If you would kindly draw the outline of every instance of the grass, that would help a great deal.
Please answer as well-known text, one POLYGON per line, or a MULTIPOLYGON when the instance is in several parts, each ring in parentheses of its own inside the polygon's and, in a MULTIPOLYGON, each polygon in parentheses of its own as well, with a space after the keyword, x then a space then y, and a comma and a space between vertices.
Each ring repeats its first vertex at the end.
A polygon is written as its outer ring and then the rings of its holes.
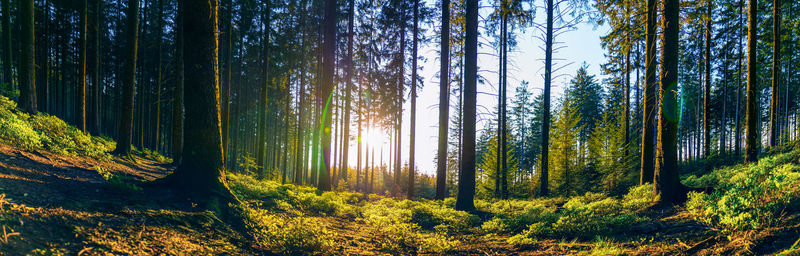
POLYGON ((16 108, 16 103, 6 97, 0 96, 0 140, 8 144, 28 150, 45 150, 59 154, 89 157, 96 159, 110 159, 110 152, 115 148, 116 144, 113 140, 105 137, 92 136, 79 130, 56 117, 43 113, 38 113, 33 116, 20 111, 16 108))

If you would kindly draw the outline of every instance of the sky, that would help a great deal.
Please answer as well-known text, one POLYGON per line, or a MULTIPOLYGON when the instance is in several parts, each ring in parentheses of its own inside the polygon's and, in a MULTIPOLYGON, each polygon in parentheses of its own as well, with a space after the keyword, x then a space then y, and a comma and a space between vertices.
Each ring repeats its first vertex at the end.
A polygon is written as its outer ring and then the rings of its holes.
MULTIPOLYGON (((423 88, 418 91, 416 119, 416 130, 415 162, 420 173, 431 175, 436 171, 435 157, 437 153, 439 83, 438 71, 440 64, 437 51, 439 46, 436 42, 419 47, 419 53, 428 61, 420 64, 419 74, 423 79, 423 88)), ((599 80, 604 77, 599 66, 607 61, 604 55, 605 51, 601 46, 600 36, 607 34, 610 29, 606 26, 595 26, 594 24, 580 23, 576 29, 559 35, 554 41, 563 43, 558 51, 554 53, 554 68, 564 66, 563 68, 554 72, 551 90, 553 103, 561 94, 565 86, 580 66, 587 63, 589 74, 596 75, 599 80)), ((529 81, 529 90, 537 94, 541 93, 544 86, 544 42, 535 36, 541 36, 541 31, 531 27, 518 32, 516 48, 509 48, 508 61, 508 78, 507 91, 510 102, 516 88, 523 81, 529 81)), ((497 74, 488 71, 498 69, 497 51, 488 46, 479 49, 478 65, 480 74, 492 83, 497 83, 497 74)), ((494 84, 482 84, 478 83, 478 114, 493 109, 497 104, 497 91, 494 84)), ((410 101, 407 94, 404 106, 402 129, 402 161, 405 166, 409 158, 410 101)), ((365 137, 370 142, 383 141, 383 162, 388 164, 389 140, 384 131, 370 131, 365 137)), ((355 168, 357 146, 354 139, 350 144, 351 153, 348 160, 351 168, 355 168)), ((381 149, 376 147, 375 163, 379 162, 381 149)), ((545 15, 537 15, 535 22, 541 25, 545 15)), ((484 123, 479 122, 477 127, 479 132, 484 123)), ((451 95, 451 100, 456 98, 451 95)))

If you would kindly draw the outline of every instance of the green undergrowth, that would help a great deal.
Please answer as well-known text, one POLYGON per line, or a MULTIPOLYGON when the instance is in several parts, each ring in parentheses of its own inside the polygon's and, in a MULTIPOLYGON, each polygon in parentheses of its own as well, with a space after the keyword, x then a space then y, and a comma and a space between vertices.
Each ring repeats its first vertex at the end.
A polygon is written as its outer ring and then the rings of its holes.
POLYGON ((148 160, 154 161, 160 163, 170 163, 172 162, 172 158, 168 157, 165 156, 154 150, 153 150, 146 148, 142 148, 132 147, 132 154, 136 155, 148 160))
POLYGON ((59 154, 90 157, 96 159, 110 159, 110 153, 115 147, 117 143, 106 137, 92 136, 79 130, 56 117, 43 113, 32 115, 19 111, 16 107, 16 103, 6 97, 0 96, 0 141, 7 144, 29 150, 44 150, 59 154))
MULTIPOLYGON (((555 198, 528 200, 504 200, 490 201, 476 200, 477 211, 487 213, 490 218, 482 219, 479 215, 454 209, 455 200, 451 198, 440 201, 424 200, 413 201, 373 196, 366 198, 361 193, 343 192, 322 192, 311 187, 282 184, 272 181, 260 180, 248 175, 229 173, 228 178, 230 189, 246 203, 245 210, 250 228, 260 242, 278 253, 304 251, 325 254, 331 252, 335 234, 342 231, 332 229, 324 220, 331 217, 342 218, 368 233, 371 243, 377 250, 386 252, 423 253, 449 253, 464 243, 467 237, 479 235, 512 237, 508 241, 515 244, 523 244, 540 239, 575 239, 588 240, 614 235, 629 230, 631 226, 649 220, 639 213, 654 201, 652 184, 632 188, 629 193, 620 198, 594 193, 571 198, 555 198)), ((611 250, 604 247, 597 250, 611 250)))
POLYGON ((756 164, 743 164, 716 169, 705 175, 699 177, 692 175, 683 180, 685 185, 696 187, 714 187, 711 193, 690 193, 686 207, 689 213, 698 221, 710 227, 717 229, 726 234, 730 234, 742 231, 757 230, 781 224, 782 216, 800 209, 800 147, 793 143, 773 150, 771 155, 761 158, 756 164))

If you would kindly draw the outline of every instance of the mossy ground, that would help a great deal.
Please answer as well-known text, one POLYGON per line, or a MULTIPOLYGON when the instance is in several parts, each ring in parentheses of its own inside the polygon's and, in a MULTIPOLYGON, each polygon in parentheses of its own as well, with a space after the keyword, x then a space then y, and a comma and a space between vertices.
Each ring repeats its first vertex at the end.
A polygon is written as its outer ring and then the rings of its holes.
MULTIPOLYGON (((476 206, 484 213, 473 214, 452 210, 453 201, 408 201, 348 192, 322 192, 310 187, 285 185, 240 174, 229 174, 228 181, 232 190, 245 204, 242 208, 250 233, 246 237, 234 231, 211 212, 201 208, 192 198, 167 188, 147 186, 143 181, 150 181, 170 173, 172 165, 137 156, 126 160, 115 158, 94 159, 0 145, 0 250, 0 255, 297 255, 313 254, 334 255, 607 255, 759 255, 768 254, 797 255, 800 248, 800 215, 794 211, 782 211, 771 224, 755 229, 728 232, 712 224, 704 224, 697 215, 682 207, 661 211, 644 209, 646 192, 632 191, 628 197, 610 197, 600 194, 588 194, 581 197, 499 201, 477 201, 476 206), (615 205, 616 214, 609 214, 607 207, 615 205)), ((796 164, 798 159, 782 159, 796 164)))

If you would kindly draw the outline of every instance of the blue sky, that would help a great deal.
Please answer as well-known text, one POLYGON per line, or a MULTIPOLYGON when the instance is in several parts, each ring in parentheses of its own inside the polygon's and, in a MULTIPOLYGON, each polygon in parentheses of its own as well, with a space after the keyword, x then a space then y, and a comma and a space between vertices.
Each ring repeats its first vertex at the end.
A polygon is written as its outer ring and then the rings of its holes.
MULTIPOLYGON (((439 59, 437 54, 438 44, 433 43, 419 48, 419 54, 427 59, 419 71, 424 81, 424 87, 418 92, 417 107, 416 147, 415 162, 421 173, 434 174, 436 166, 434 161, 437 150, 438 128, 438 99, 439 95, 438 78, 439 59)), ((580 66, 585 62, 588 66, 589 73, 602 78, 600 64, 606 63, 605 51, 601 46, 599 37, 608 33, 608 26, 596 26, 592 24, 580 23, 576 30, 567 32, 556 38, 556 42, 561 42, 563 47, 554 54, 554 67, 567 65, 553 74, 552 93, 553 100, 560 96, 564 86, 580 66)), ((508 55, 508 95, 513 96, 516 87, 523 81, 529 81, 529 89, 538 94, 543 90, 544 43, 535 36, 542 33, 536 28, 527 28, 517 35, 518 45, 508 55)), ((479 111, 493 109, 497 105, 496 90, 493 85, 484 85, 478 84, 478 97, 479 111)), ((487 46, 479 49, 478 70, 497 70, 498 61, 495 49, 487 46)), ((403 127, 402 158, 404 166, 408 161, 409 139, 410 101, 406 100, 404 107, 403 127)), ((387 163, 389 150, 388 139, 381 135, 368 135, 366 140, 387 140, 383 147, 383 161, 387 163)), ((484 72, 480 74, 493 83, 498 80, 496 73, 484 72)), ((351 153, 349 163, 355 168, 356 155, 351 153)), ((535 23, 542 24, 544 15, 537 15, 535 23)), ((356 149, 356 145, 351 143, 350 149, 356 149)), ((376 154, 375 161, 379 161, 380 156, 376 154)), ((478 123, 479 131, 483 123, 478 123)))

